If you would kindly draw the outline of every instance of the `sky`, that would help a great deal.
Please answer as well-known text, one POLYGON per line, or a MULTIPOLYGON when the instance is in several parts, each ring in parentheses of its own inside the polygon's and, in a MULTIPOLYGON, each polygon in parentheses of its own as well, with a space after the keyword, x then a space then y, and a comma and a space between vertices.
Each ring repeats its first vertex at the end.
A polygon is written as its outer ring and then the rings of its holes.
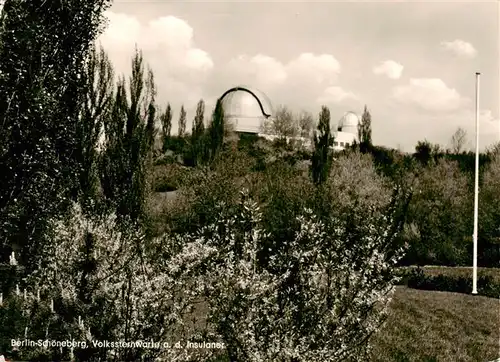
POLYGON ((309 111, 317 118, 323 104, 329 107, 334 124, 348 110, 361 115, 365 104, 372 115, 373 144, 397 148, 409 152, 413 151, 417 142, 423 139, 448 147, 453 134, 459 126, 466 130, 468 137, 467 148, 475 148, 475 73, 480 71, 480 149, 500 141, 499 101, 500 95, 499 6, 497 2, 347 1, 300 2, 240 1, 133 1, 117 0, 105 15, 109 20, 107 30, 98 38, 114 65, 117 73, 130 74, 132 56, 136 45, 143 53, 145 61, 153 71, 158 91, 157 100, 162 107, 170 102, 174 111, 173 133, 176 132, 180 107, 183 103, 187 111, 187 127, 189 131, 197 102, 203 98, 206 103, 206 117, 210 115, 217 99, 229 88, 242 84, 257 88, 270 98, 275 109, 284 104, 295 112, 309 111))

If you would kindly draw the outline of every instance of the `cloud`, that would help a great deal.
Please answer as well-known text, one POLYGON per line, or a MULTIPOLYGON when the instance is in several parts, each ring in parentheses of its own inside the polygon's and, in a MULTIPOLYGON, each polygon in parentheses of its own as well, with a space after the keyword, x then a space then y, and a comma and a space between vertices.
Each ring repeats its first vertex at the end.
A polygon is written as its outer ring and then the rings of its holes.
POLYGON ((213 84, 218 83, 219 87, 213 87, 219 92, 223 91, 219 88, 222 80, 226 83, 225 87, 237 84, 246 84, 251 85, 265 92, 272 100, 275 105, 286 104, 292 108, 301 109, 308 106, 312 110, 313 105, 318 101, 318 97, 322 96, 326 100, 338 99, 351 98, 350 94, 338 92, 336 94, 322 93, 325 88, 335 86, 341 69, 339 61, 332 54, 317 54, 305 52, 297 55, 287 62, 262 54, 252 55, 241 55, 230 60, 226 67, 220 67, 216 70, 217 76, 213 80, 213 84))
POLYGON ((282 63, 271 57, 259 54, 249 58, 247 55, 241 55, 238 57, 231 60, 226 68, 228 72, 232 73, 243 81, 240 81, 244 83, 250 82, 268 86, 283 83, 287 78, 287 73, 285 68, 282 63))
POLYGON ((400 64, 392 60, 387 60, 383 62, 380 65, 373 67, 373 73, 377 75, 386 75, 388 78, 393 79, 398 79, 401 77, 404 67, 400 64))
POLYGON ((234 77, 239 77, 244 82, 250 82, 265 87, 278 85, 287 81, 287 85, 332 84, 336 79, 340 71, 340 64, 334 56, 329 54, 324 54, 316 55, 312 53, 302 53, 286 64, 272 57, 262 54, 258 54, 254 56, 242 55, 232 59, 228 65, 228 70, 233 73, 234 77))
POLYGON ((457 39, 453 41, 445 41, 441 42, 441 46, 443 49, 451 52, 458 56, 462 56, 468 58, 474 58, 477 54, 476 50, 472 44, 462 40, 457 39))
POLYGON ((333 55, 327 54, 316 55, 312 53, 301 53, 298 57, 287 64, 286 67, 287 72, 291 78, 295 78, 301 81, 310 81, 321 84, 334 82, 341 70, 341 67, 339 62, 333 55))
POLYGON ((332 86, 325 89, 322 95, 318 97, 317 102, 322 104, 335 103, 339 103, 343 102, 347 100, 357 100, 357 96, 350 92, 346 91, 340 87, 336 86, 332 86))
POLYGON ((433 112, 448 112, 457 110, 468 104, 469 100, 461 96, 456 89, 450 88, 439 78, 412 78, 408 85, 394 87, 392 95, 393 99, 402 104, 415 106, 422 110, 433 112))
POLYGON ((108 53, 117 73, 131 74, 131 59, 133 55, 135 46, 142 50, 145 63, 151 67, 157 81, 159 97, 166 96, 171 101, 183 102, 194 94, 200 94, 202 85, 214 67, 214 63, 209 53, 195 46, 193 29, 185 20, 172 16, 159 17, 145 24, 140 23, 134 16, 107 11, 105 15, 109 20, 109 25, 105 31, 98 40, 108 53))

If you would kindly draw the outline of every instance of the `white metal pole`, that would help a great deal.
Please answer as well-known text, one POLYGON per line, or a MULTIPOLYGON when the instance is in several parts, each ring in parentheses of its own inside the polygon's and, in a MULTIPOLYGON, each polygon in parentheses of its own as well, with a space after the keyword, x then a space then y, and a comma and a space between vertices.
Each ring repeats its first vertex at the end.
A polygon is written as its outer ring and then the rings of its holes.
POLYGON ((476 124, 476 138, 475 161, 475 179, 474 202, 474 223, 473 246, 473 283, 472 294, 477 294, 477 255, 478 233, 478 205, 479 183, 479 83, 480 73, 476 71, 476 106, 475 104, 476 112, 475 120, 476 124))

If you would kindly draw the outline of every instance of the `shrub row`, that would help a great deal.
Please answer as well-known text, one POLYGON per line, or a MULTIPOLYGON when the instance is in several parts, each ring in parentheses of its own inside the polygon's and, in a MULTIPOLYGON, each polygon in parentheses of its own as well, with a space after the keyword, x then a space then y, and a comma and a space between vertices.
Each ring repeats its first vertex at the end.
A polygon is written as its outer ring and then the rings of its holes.
MULTIPOLYGON (((469 294, 472 290, 472 277, 467 277, 456 275, 446 275, 442 274, 434 275, 428 275, 421 266, 416 268, 400 269, 399 274, 401 278, 400 282, 398 284, 407 286, 411 288, 424 290, 443 291, 469 294)), ((495 298, 498 298, 500 294, 500 284, 490 275, 478 275, 477 287, 479 295, 495 298)))

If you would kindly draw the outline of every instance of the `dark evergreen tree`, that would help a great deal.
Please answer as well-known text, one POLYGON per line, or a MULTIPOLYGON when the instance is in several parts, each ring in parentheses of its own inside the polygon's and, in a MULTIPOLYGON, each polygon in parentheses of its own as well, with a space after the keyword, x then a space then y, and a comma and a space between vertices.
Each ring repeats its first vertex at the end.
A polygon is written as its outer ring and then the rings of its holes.
POLYGON ((332 153, 330 148, 333 144, 333 138, 330 129, 330 110, 325 106, 323 106, 319 116, 318 132, 314 132, 314 148, 312 157, 311 172, 313 181, 317 185, 323 184, 327 179, 331 165, 332 159, 332 153))

